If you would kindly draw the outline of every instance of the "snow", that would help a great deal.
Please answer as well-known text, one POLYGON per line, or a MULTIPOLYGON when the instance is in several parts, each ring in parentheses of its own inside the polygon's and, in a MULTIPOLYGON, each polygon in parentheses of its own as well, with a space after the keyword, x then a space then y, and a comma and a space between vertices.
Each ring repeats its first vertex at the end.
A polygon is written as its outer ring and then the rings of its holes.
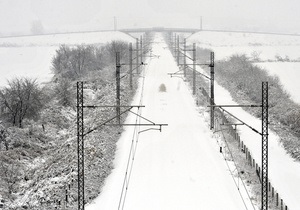
POLYGON ((284 88, 291 96, 292 100, 293 100, 297 103, 300 104, 300 96, 299 92, 300 88, 300 84, 299 80, 300 76, 300 63, 298 62, 275 62, 277 63, 271 62, 265 62, 255 64, 265 69, 270 75, 274 75, 279 77, 282 84, 284 88))
POLYGON ((90 32, 74 33, 60 34, 44 35, 30 36, 14 37, 0 38, 0 46, 58 46, 62 44, 70 45, 87 44, 94 44, 98 43, 100 44, 104 44, 113 40, 120 40, 129 42, 134 40, 133 38, 126 34, 118 31, 108 31, 104 32, 90 32))
MULTIPOLYGON (((267 60, 278 61, 274 56, 279 56, 283 58, 287 57, 291 60, 299 60, 300 56, 300 36, 284 35, 240 33, 220 32, 205 32, 205 31, 191 35, 188 40, 189 43, 197 43, 197 46, 212 49, 215 53, 215 59, 218 60, 226 59, 235 54, 245 54, 252 59, 252 53, 255 52, 259 54, 259 58, 263 61, 269 61, 267 60)), ((265 62, 256 64, 264 68, 272 75, 277 75, 284 87, 291 96, 291 97, 295 102, 300 103, 300 98, 299 89, 300 87, 298 79, 300 75, 299 70, 300 65, 299 62, 265 62)))
POLYGON ((300 45, 300 36, 283 35, 265 34, 246 33, 240 32, 241 33, 233 32, 215 32, 204 31, 193 34, 189 39, 190 43, 194 41, 204 44, 214 46, 256 46, 254 45, 261 46, 279 46, 300 45))
MULTIPOLYGON (((285 151, 279 142, 279 137, 273 132, 269 130, 269 178, 272 184, 277 191, 283 199, 290 209, 299 209, 299 205, 300 195, 298 192, 300 185, 300 166, 299 162, 295 162, 285 151)), ((261 136, 253 131, 246 127, 240 126, 238 129, 240 133, 241 140, 245 143, 251 152, 253 157, 260 166, 261 160, 261 136)), ((261 131, 261 121, 252 116, 240 108, 225 108, 230 112, 256 129, 256 130, 261 131)), ((232 99, 228 91, 217 84, 215 86, 215 104, 237 104, 232 99)))
MULTIPOLYGON (((300 187, 300 163, 294 161, 294 159, 290 157, 280 143, 279 138, 273 131, 269 131, 269 137, 268 141, 269 147, 268 155, 269 161, 269 179, 272 185, 282 198, 289 209, 299 209, 300 194, 297 192, 300 187)), ((261 136, 245 126, 239 126, 238 129, 241 139, 245 144, 248 148, 256 162, 260 167, 261 159, 261 136)), ((249 114, 241 108, 223 108, 232 114, 245 122, 260 132, 261 130, 261 120, 258 119, 249 114)), ((215 81, 215 103, 218 105, 238 105, 233 100, 230 94, 226 89, 219 85, 215 81)), ((202 69, 198 68, 197 70, 204 74, 206 73, 202 69)))
POLYGON ((49 81, 53 75, 50 70, 51 66, 51 62, 52 58, 55 54, 57 47, 0 47, 0 69, 1 75, 0 82, 0 86, 4 86, 7 80, 9 80, 15 77, 19 77, 23 76, 35 78, 41 83, 49 81))
POLYGON ((53 75, 51 71, 51 65, 52 58, 55 54, 55 52, 61 44, 71 45, 90 44, 105 44, 113 40, 120 40, 128 42, 136 42, 133 38, 123 33, 115 31, 111 31, 107 32, 93 32, 66 34, 59 34, 47 35, 31 36, 0 38, 0 69, 1 75, 0 82, 0 86, 5 86, 10 78, 25 76, 35 78, 41 83, 47 82, 51 79, 53 75))
MULTIPOLYGON (((170 78, 167 73, 179 71, 170 52, 166 47, 160 34, 157 34, 153 46, 153 53, 161 57, 153 60, 146 67, 144 89, 142 103, 145 107, 141 115, 157 123, 168 123, 168 127, 163 127, 162 132, 154 131, 144 132, 140 134, 135 155, 133 168, 123 209, 146 209, 210 209, 214 210, 225 209, 236 210, 246 209, 223 159, 216 142, 203 117, 197 110, 194 99, 186 83, 181 78, 170 78), (166 92, 159 92, 159 88, 162 83, 166 86, 166 92)), ((108 209, 117 209, 119 203, 128 156, 132 139, 133 127, 126 127, 118 143, 118 149, 114 163, 116 167, 109 176, 99 197, 86 207, 87 210, 108 209)), ((137 104, 140 99, 141 87, 140 87, 133 104, 137 104)), ((128 115, 127 122, 135 123, 135 119, 133 115, 128 115)))

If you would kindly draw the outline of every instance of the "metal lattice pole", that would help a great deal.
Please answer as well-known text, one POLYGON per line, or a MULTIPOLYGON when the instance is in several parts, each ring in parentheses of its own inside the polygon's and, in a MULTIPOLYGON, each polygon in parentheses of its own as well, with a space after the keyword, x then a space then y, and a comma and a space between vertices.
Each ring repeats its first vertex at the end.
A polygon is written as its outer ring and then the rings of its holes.
POLYGON ((186 37, 184 40, 184 70, 183 68, 184 72, 184 77, 186 77, 186 37))
POLYGON ((121 123, 120 110, 120 66, 121 68, 120 59, 120 52, 116 52, 116 109, 117 123, 119 124, 121 123))
POLYGON ((140 40, 140 51, 141 51, 140 55, 141 63, 143 63, 143 40, 141 39, 143 39, 141 35, 140 40))
POLYGON ((83 110, 83 82, 77 82, 77 130, 78 150, 78 210, 84 210, 84 131, 83 110))
POLYGON ((210 104, 211 105, 210 112, 210 116, 211 114, 210 119, 211 117, 210 128, 211 130, 214 129, 214 109, 213 105, 215 105, 214 100, 214 52, 211 52, 210 61, 210 77, 211 85, 210 104))
POLYGON ((133 74, 132 70, 133 72, 132 65, 132 43, 130 43, 129 46, 129 83, 131 91, 133 88, 133 83, 132 85, 133 79, 133 74))
POLYGON ((179 40, 179 35, 177 35, 177 65, 179 65, 179 57, 180 53, 179 40))
POLYGON ((262 85, 262 201, 261 199, 262 205, 262 210, 267 210, 268 208, 268 82, 263 82, 262 85))
POLYGON ((139 74, 139 41, 137 37, 136 40, 136 73, 139 74))
POLYGON ((197 94, 196 93, 196 45, 197 44, 193 43, 193 95, 197 94))
POLYGON ((177 51, 176 46, 177 48, 177 41, 176 37, 177 37, 175 32, 174 37, 174 43, 173 41, 174 45, 174 58, 175 56, 177 51))

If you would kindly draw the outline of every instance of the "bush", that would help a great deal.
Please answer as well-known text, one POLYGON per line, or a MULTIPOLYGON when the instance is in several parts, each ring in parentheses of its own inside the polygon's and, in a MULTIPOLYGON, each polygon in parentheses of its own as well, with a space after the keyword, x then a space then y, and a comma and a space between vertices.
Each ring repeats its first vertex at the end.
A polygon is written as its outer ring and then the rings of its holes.
MULTIPOLYGON (((217 73, 216 76, 217 81, 231 92, 234 98, 238 99, 241 94, 251 103, 257 104, 261 104, 261 85, 262 81, 269 81, 269 110, 272 121, 275 121, 287 126, 293 131, 297 133, 297 136, 300 136, 300 106, 291 100, 289 95, 283 88, 278 77, 268 75, 266 71, 251 63, 245 55, 234 55, 226 61, 219 61, 215 68, 217 73)), ((259 118, 261 114, 259 110, 253 113, 259 118)))
POLYGON ((55 94, 58 100, 59 104, 66 107, 66 106, 70 106, 74 105, 74 101, 76 97, 76 96, 73 89, 72 88, 72 82, 66 78, 60 78, 56 84, 55 89, 55 94))
POLYGON ((100 70, 103 66, 103 53, 101 49, 91 46, 86 46, 82 45, 71 48, 63 44, 56 52, 56 54, 52 60, 52 68, 55 75, 58 76, 74 80, 78 79, 86 74, 91 71, 100 70))
POLYGON ((0 91, 0 106, 2 107, 3 113, 4 118, 10 122, 14 126, 19 125, 17 126, 22 127, 22 121, 26 118, 33 119, 37 117, 40 109, 41 111, 42 105, 42 93, 36 81, 37 80, 26 78, 15 78, 7 82, 8 86, 1 90, 0 91))

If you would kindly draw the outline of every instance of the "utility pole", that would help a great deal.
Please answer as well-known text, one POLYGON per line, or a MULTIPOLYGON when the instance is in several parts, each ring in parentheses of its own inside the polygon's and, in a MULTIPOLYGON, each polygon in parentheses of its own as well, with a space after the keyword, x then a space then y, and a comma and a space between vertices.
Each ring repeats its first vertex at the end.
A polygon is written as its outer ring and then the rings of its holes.
POLYGON ((203 26, 202 25, 202 16, 200 16, 200 29, 202 32, 203 27, 202 29, 203 26))
POLYGON ((141 53, 140 56, 141 60, 141 64, 143 64, 143 38, 141 34, 140 39, 140 49, 141 53))
POLYGON ((177 65, 179 65, 179 58, 180 52, 179 39, 179 35, 177 35, 177 65))
POLYGON ((137 37, 136 40, 136 73, 139 74, 139 41, 137 37))
POLYGON ((186 38, 184 38, 184 68, 183 66, 184 74, 185 79, 186 77, 186 38))
POLYGON ((77 82, 77 131, 78 161, 78 210, 84 210, 84 206, 85 202, 84 197, 84 131, 83 110, 83 82, 77 82))
POLYGON ((174 37, 174 57, 176 57, 177 53, 176 55, 177 51, 177 36, 175 32, 174 37))
POLYGON ((129 78, 130 88, 132 91, 133 87, 132 81, 133 79, 133 74, 132 70, 133 72, 132 65, 132 43, 130 43, 129 46, 129 75, 130 73, 129 78))
POLYGON ((117 20, 115 16, 114 17, 114 31, 118 30, 117 29, 117 20))
POLYGON ((214 128, 214 109, 213 105, 215 105, 214 100, 214 52, 211 52, 210 57, 210 75, 211 87, 210 102, 211 108, 210 112, 211 116, 210 119, 211 117, 210 129, 213 130, 214 128))
POLYGON ((196 93, 196 45, 197 44, 193 43, 193 95, 197 94, 196 93))
POLYGON ((268 122, 268 82, 263 82, 262 85, 262 196, 261 205, 262 205, 261 209, 264 210, 268 210, 268 122))
POLYGON ((117 123, 120 124, 121 124, 120 107, 120 66, 121 68, 120 59, 120 52, 116 52, 116 109, 117 123))

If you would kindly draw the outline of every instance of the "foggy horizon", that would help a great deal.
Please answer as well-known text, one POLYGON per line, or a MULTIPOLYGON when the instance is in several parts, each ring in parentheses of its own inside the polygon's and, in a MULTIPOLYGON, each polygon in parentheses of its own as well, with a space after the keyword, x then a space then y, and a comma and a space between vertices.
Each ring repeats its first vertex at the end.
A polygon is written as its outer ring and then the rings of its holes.
POLYGON ((172 0, 161 1, 155 0, 132 0, 128 1, 114 0, 113 1, 93 0, 86 1, 80 0, 46 0, 42 1, 36 0, 0 0, 0 36, 27 35, 34 34, 33 25, 37 22, 40 26, 40 33, 56 33, 107 30, 114 30, 114 16, 117 20, 117 29, 134 28, 164 27, 181 28, 200 28, 200 17, 202 17, 202 28, 205 30, 226 30, 285 33, 300 34, 300 14, 294 9, 300 6, 300 2, 294 0, 284 1, 274 0, 243 2, 236 0, 225 1, 217 0, 190 0, 186 1, 172 0))

